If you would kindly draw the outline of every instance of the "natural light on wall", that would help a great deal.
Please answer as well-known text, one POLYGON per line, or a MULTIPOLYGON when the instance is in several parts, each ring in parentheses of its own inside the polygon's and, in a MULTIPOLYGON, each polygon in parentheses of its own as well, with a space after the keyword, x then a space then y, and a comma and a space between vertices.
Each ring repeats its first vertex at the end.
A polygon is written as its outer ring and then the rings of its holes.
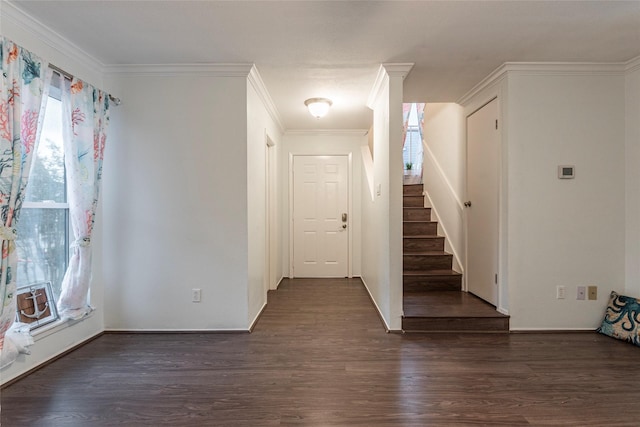
POLYGON ((421 177, 423 158, 423 131, 424 103, 405 103, 403 107, 403 160, 405 172, 405 176, 414 176, 421 177))

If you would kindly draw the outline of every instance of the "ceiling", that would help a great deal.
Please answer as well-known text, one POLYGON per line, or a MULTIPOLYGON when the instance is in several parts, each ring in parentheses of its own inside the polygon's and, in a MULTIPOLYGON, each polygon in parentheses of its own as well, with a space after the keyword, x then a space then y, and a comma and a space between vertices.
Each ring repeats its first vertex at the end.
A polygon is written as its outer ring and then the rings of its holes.
MULTIPOLYGON (((367 129, 373 116, 365 104, 381 62, 408 62, 416 64, 405 82, 405 101, 438 102, 455 101, 504 62, 554 61, 589 62, 624 62, 640 55, 640 1, 200 1, 20 1, 11 2, 106 65, 199 63, 255 63, 287 129, 367 129), (303 101, 311 97, 328 97, 335 102, 328 116, 317 121, 306 112, 303 101)), ((116 94, 125 102, 126 94, 116 94)))

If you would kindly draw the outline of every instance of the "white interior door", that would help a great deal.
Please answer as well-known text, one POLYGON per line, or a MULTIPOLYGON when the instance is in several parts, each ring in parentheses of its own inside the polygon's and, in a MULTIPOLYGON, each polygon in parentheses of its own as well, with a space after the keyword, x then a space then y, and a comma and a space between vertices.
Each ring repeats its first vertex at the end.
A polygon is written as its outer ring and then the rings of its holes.
POLYGON ((466 209, 467 227, 467 265, 465 270, 468 291, 492 304, 497 306, 498 292, 497 277, 498 255, 498 184, 500 163, 499 158, 499 134, 497 128, 498 110, 497 99, 495 99, 467 118, 467 190, 468 200, 466 209))
POLYGON ((293 277, 348 277, 348 229, 349 223, 348 200, 348 156, 293 156, 293 277))

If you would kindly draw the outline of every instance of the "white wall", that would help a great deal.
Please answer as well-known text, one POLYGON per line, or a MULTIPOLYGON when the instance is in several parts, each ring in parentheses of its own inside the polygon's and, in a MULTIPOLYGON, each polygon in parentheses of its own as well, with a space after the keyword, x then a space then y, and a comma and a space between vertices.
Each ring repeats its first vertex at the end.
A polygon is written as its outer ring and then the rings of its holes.
MULTIPOLYGON (((103 213, 99 208, 92 238, 93 246, 93 277, 91 287, 91 304, 96 310, 87 318, 77 322, 67 322, 50 331, 35 335, 35 344, 30 347, 31 355, 20 355, 14 363, 0 372, 0 383, 5 383, 65 351, 103 331, 104 327, 103 281, 100 262, 102 257, 103 231, 103 213)), ((1 34, 53 64, 77 76, 98 87, 103 87, 103 78, 99 64, 95 59, 83 54, 66 41, 19 11, 10 3, 0 2, 0 30, 1 34)), ((109 164, 109 150, 114 138, 108 135, 105 164, 109 164)))
POLYGON ((248 264, 247 135, 247 76, 225 77, 172 72, 159 69, 146 72, 116 73, 107 76, 108 86, 122 98, 122 105, 114 113, 109 161, 105 163, 103 200, 105 237, 104 269, 105 281, 105 327, 109 330, 204 330, 211 329, 246 330, 248 326, 247 293, 248 264), (191 288, 202 288, 202 303, 192 303, 191 288))
POLYGON ((508 128, 506 140, 508 155, 508 251, 505 255, 509 274, 511 329, 594 329, 602 319, 609 292, 624 290, 625 225, 624 79, 619 72, 584 72, 508 72, 508 128), (576 286, 598 284, 598 301, 576 301, 576 286), (576 165, 576 178, 571 180, 558 180, 557 165, 576 165), (557 285, 565 286, 567 298, 563 300, 556 299, 557 285))
POLYGON ((465 250, 464 245, 463 210, 462 200, 465 196, 466 180, 466 143, 464 109, 457 103, 427 103, 425 107, 424 122, 424 141, 425 145, 424 156, 423 176, 424 188, 427 193, 430 204, 435 212, 443 233, 447 238, 447 251, 453 253, 459 271, 463 272, 465 250))
POLYGON ((626 274, 625 293, 630 296, 640 298, 640 57, 631 62, 625 80, 625 107, 626 111, 625 122, 625 132, 626 150, 625 154, 626 166, 625 170, 626 175, 626 274))
POLYGON ((350 222, 351 231, 352 263, 351 270, 353 276, 361 276, 362 240, 361 199, 366 188, 362 186, 361 178, 362 172, 361 147, 367 145, 366 130, 357 130, 355 131, 315 131, 290 131, 285 133, 283 137, 278 162, 281 200, 280 211, 281 219, 280 226, 282 237, 282 271, 284 276, 289 276, 290 268, 290 232, 289 179, 290 155, 351 155, 351 171, 349 192, 351 196, 351 205, 352 209, 350 222))
MULTIPOLYGON (((367 231, 362 234, 362 279, 365 284, 386 324, 386 328, 390 330, 390 302, 388 229, 389 207, 389 89, 388 76, 386 76, 383 86, 373 107, 374 112, 373 127, 373 151, 374 197, 372 201, 367 192, 362 199, 362 228, 367 231)), ((368 185, 367 178, 363 172, 361 181, 363 188, 368 185)))
MULTIPOLYGON (((365 190, 362 205, 363 230, 362 239, 363 252, 362 261, 362 278, 389 330, 401 330, 402 316, 402 196, 403 188, 402 127, 403 79, 411 68, 411 64, 389 64, 381 67, 369 104, 374 109, 373 142, 374 201, 369 196, 369 192, 365 190)), ((368 188, 367 177, 363 172, 361 181, 364 189, 368 188)))
POLYGON ((274 289, 282 274, 282 260, 281 253, 276 250, 279 245, 280 236, 277 218, 280 213, 276 202, 272 207, 270 215, 272 220, 271 239, 269 246, 270 277, 266 277, 267 273, 266 263, 267 247, 266 238, 267 228, 266 202, 267 186, 271 180, 271 200, 278 201, 278 187, 276 181, 267 177, 266 161, 269 156, 271 174, 274 175, 278 168, 276 151, 280 148, 281 132, 277 125, 271 117, 257 91, 253 80, 248 80, 247 85, 247 159, 248 255, 248 324, 252 324, 256 317, 267 302, 267 290, 274 289), (267 148, 267 135, 275 146, 267 148))

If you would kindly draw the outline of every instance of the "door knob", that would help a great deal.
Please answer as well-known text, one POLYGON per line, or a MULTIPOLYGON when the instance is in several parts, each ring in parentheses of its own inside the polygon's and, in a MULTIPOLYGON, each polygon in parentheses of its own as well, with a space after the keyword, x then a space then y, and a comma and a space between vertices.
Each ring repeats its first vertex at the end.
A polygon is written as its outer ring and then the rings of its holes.
POLYGON ((464 206, 467 207, 471 207, 472 204, 471 201, 466 201, 465 203, 464 201, 464 206))

